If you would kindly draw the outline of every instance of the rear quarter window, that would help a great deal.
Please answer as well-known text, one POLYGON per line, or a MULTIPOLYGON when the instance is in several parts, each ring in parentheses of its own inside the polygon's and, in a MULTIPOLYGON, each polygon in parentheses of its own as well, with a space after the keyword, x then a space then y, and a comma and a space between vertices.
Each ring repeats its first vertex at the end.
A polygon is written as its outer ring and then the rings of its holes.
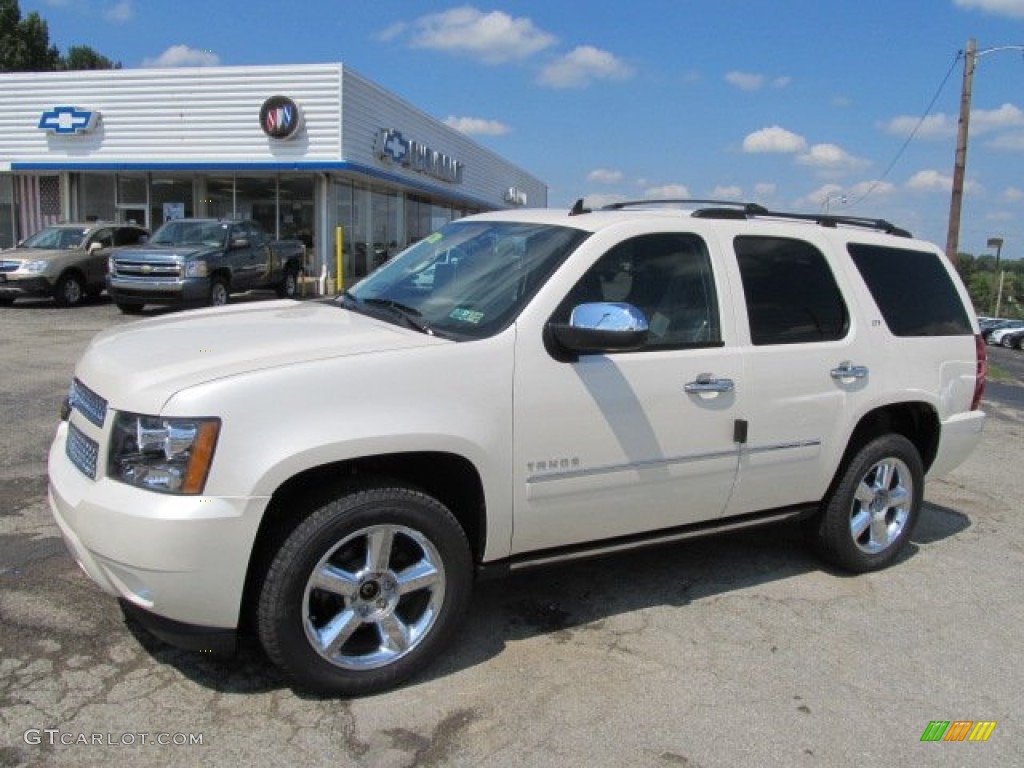
POLYGON ((873 245, 849 243, 848 252, 864 280, 889 329, 894 335, 903 337, 973 335, 969 316, 950 275, 941 261, 941 256, 932 252, 873 245))

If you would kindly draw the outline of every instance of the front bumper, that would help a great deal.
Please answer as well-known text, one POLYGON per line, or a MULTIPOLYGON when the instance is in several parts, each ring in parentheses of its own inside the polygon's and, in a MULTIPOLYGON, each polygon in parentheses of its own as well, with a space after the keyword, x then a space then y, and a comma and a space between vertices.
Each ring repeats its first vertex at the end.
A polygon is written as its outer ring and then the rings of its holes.
POLYGON ((156 279, 134 278, 107 275, 107 292, 116 301, 152 304, 172 304, 205 302, 209 299, 210 281, 208 277, 170 279, 156 279))
POLYGON ((0 274, 0 297, 8 298, 31 297, 47 297, 53 294, 53 286, 47 277, 37 275, 21 277, 15 276, 11 273, 0 274))
POLYGON ((106 592, 114 595, 154 618, 141 623, 154 629, 154 634, 190 647, 197 644, 180 642, 189 635, 198 640, 200 650, 226 631, 232 634, 238 625, 243 592, 252 546, 268 497, 173 496, 145 491, 102 476, 94 480, 82 474, 66 455, 67 423, 61 422, 49 454, 49 505, 69 550, 84 572, 106 592))

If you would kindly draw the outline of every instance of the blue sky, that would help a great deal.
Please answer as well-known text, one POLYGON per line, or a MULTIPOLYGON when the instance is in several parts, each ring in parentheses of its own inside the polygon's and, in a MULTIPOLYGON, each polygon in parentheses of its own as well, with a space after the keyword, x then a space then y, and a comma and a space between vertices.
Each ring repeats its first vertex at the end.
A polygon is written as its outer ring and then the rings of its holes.
POLYGON ((1004 237, 1003 257, 1024 255, 1024 0, 631 0, 627 2, 451 2, 383 0, 308 0, 289 4, 230 0, 20 0, 23 15, 35 10, 48 21, 51 41, 65 52, 70 45, 88 45, 126 67, 191 66, 341 62, 437 118, 448 122, 549 184, 549 206, 566 208, 579 196, 591 203, 652 197, 709 197, 756 201, 777 208, 886 218, 945 247, 963 65, 959 55, 972 37, 982 52, 975 75, 960 250, 986 254, 988 237, 1004 237))

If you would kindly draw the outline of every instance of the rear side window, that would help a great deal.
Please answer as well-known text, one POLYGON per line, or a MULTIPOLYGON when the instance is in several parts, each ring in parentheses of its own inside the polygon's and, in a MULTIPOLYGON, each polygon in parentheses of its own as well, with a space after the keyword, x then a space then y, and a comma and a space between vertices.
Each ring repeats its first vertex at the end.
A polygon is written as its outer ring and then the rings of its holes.
POLYGON ((845 302, 824 256, 817 248, 805 241, 788 238, 742 236, 735 238, 734 243, 746 301, 753 345, 773 345, 832 341, 845 337, 849 324, 849 316, 845 302))
POLYGON ((951 278, 937 254, 930 252, 862 244, 849 243, 848 250, 870 291, 889 329, 894 335, 903 337, 969 335, 973 333, 967 312, 951 278))

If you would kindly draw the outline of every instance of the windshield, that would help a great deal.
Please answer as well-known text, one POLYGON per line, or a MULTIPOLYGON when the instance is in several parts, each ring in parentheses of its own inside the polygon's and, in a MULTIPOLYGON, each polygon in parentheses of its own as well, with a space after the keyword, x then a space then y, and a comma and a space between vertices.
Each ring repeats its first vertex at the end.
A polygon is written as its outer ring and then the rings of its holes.
POLYGON ((405 324, 423 331, 456 339, 477 339, 492 335, 508 325, 551 274, 589 234, 569 227, 538 224, 465 220, 451 223, 400 254, 352 288, 340 299, 342 306, 405 324))
POLYGON ((212 221, 208 222, 176 220, 165 224, 156 232, 149 242, 158 245, 197 245, 224 246, 230 227, 229 223, 212 221))
POLYGON ((74 249, 82 247, 85 236, 89 232, 89 228, 73 227, 47 227, 28 238, 22 243, 22 247, 45 249, 74 249))

